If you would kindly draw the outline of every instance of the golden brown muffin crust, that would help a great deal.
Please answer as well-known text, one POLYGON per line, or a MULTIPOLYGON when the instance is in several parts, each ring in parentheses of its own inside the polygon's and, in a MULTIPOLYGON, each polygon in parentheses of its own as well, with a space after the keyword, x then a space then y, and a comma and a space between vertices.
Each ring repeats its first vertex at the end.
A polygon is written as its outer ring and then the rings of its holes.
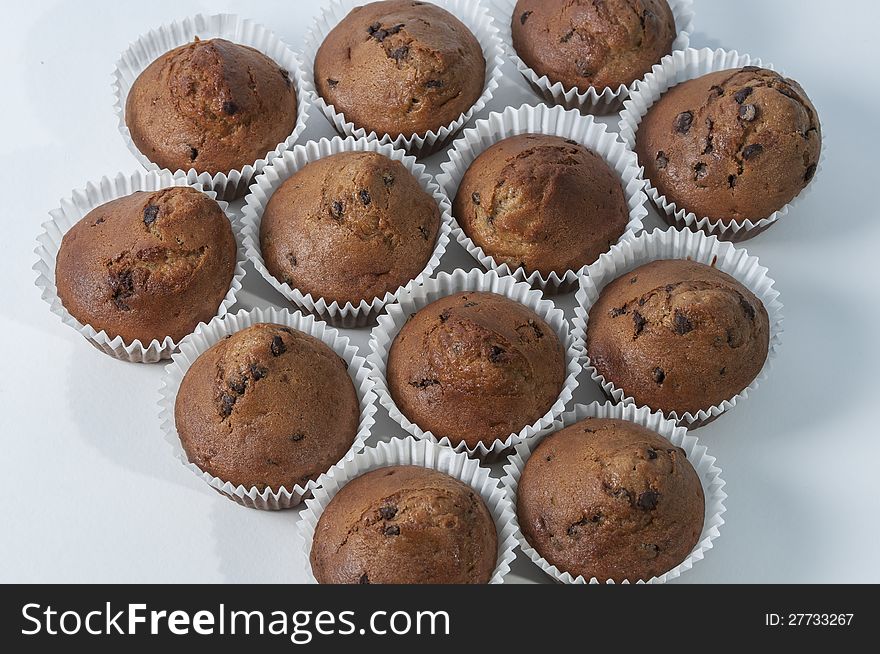
POLYGON ((464 24, 446 10, 433 4, 408 0, 385 0, 355 8, 328 34, 317 53, 315 61, 315 85, 319 95, 358 127, 394 138, 400 135, 424 134, 454 121, 477 101, 483 92, 486 64, 479 42, 464 24))
POLYGON ((769 347, 769 319, 765 307, 753 293, 732 277, 712 267, 692 261, 668 260, 649 263, 623 275, 606 286, 590 310, 586 346, 592 364, 598 372, 641 405, 665 412, 674 411, 679 414, 707 409, 738 394, 754 380, 765 363, 769 347))
POLYGON ((315 297, 342 304, 381 297, 410 282, 426 267, 434 249, 440 225, 440 210, 433 197, 422 189, 418 182, 401 163, 374 152, 343 152, 309 163, 283 183, 272 196, 262 218, 260 232, 261 251, 268 270, 277 279, 315 297))
POLYGON ((127 344, 139 339, 146 346, 154 339, 162 341, 167 335, 176 341, 193 331, 196 325, 213 317, 228 292, 234 271, 237 251, 235 239, 228 219, 215 201, 191 187, 172 187, 153 192, 139 192, 113 200, 92 210, 65 234, 56 261, 56 285, 62 304, 79 322, 107 332, 111 339, 120 335, 127 344))
POLYGON ((601 157, 574 141, 554 136, 535 134, 524 134, 503 139, 480 154, 470 166, 463 177, 453 205, 454 214, 467 235, 499 264, 506 263, 513 269, 524 267, 528 274, 536 270, 545 276, 554 271, 560 275, 592 263, 615 243, 624 232, 628 221, 628 207, 619 178, 601 157))
POLYGON ((562 389, 565 376, 565 355, 558 337, 549 325, 530 309, 501 295, 481 292, 463 292, 437 300, 415 314, 401 329, 391 347, 387 364, 388 388, 400 411, 425 431, 431 431, 439 440, 447 436, 453 445, 464 442, 470 447, 503 439, 538 420, 552 407, 562 389))
POLYGON ((355 439, 360 415, 359 401, 344 360, 323 342, 305 333, 278 324, 257 324, 225 338, 200 355, 187 372, 180 386, 175 405, 175 423, 183 447, 190 461, 206 472, 237 485, 259 489, 302 486, 327 470, 343 457, 355 439))
POLYGON ((715 220, 755 221, 770 215, 792 200, 811 180, 817 168, 821 147, 821 128, 816 110, 798 83, 767 69, 746 67, 712 73, 677 85, 665 93, 645 116, 636 134, 636 150, 647 178, 668 201, 701 217, 707 216, 715 220))
POLYGON ((390 466, 371 471, 347 483, 333 498, 323 512, 316 528, 310 558, 313 573, 318 582, 324 584, 488 584, 496 564, 498 543, 496 529, 492 516, 479 494, 462 482, 444 473, 416 466, 390 466))
POLYGON ((686 558, 699 540, 704 520, 705 500, 699 477, 683 451, 652 431, 630 422, 621 420, 589 418, 544 438, 526 462, 517 490, 517 513, 520 526, 526 539, 547 561, 574 576, 582 575, 587 580, 595 576, 600 581, 647 580, 670 570, 686 558))
POLYGON ((125 120, 135 144, 141 152, 160 167, 172 170, 195 168, 199 172, 214 174, 239 169, 264 157, 293 132, 297 119, 297 98, 291 74, 257 50, 221 39, 197 40, 193 43, 171 50, 149 65, 135 81, 126 100, 125 120))
POLYGON ((584 90, 589 87, 617 89, 621 85, 627 86, 643 76, 670 51, 677 32, 673 15, 666 0, 519 0, 511 18, 513 45, 520 58, 540 76, 546 75, 552 83, 561 82, 564 87, 584 90))

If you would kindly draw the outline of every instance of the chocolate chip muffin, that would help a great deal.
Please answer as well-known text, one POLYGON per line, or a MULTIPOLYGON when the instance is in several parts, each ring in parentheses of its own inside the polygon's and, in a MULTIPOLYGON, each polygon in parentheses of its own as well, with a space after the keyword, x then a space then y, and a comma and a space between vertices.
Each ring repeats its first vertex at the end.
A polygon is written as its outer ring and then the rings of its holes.
POLYGON ((560 570, 589 580, 594 576, 600 581, 648 580, 666 572, 682 562, 698 543, 704 520, 704 494, 699 477, 683 451, 652 431, 628 421, 590 418, 554 433, 543 439, 525 464, 517 490, 517 516, 524 538, 545 559, 560 570))
POLYGON ((464 24, 446 10, 430 3, 407 0, 387 0, 356 7, 328 34, 317 53, 314 64, 315 86, 321 97, 358 127, 394 138, 436 130, 456 120, 476 102, 483 92, 486 64, 479 42, 464 24))
POLYGON ((481 442, 488 444, 517 432, 535 422, 550 410, 561 391, 565 376, 565 358, 563 348, 554 330, 529 308, 500 295, 482 292, 463 292, 437 300, 419 311, 403 326, 391 346, 386 372, 390 393, 400 411, 410 420, 439 439, 448 437, 453 446, 463 442, 472 448, 481 442))
POLYGON ((647 113, 636 134, 636 150, 647 177, 666 200, 701 217, 725 221, 755 221, 767 217, 795 198, 815 174, 821 150, 821 130, 816 110, 798 83, 766 69, 749 66, 741 69, 716 72, 680 84, 667 91, 647 113))
POLYGON ((441 472, 416 466, 391 466, 371 471, 347 483, 333 498, 323 512, 316 528, 310 558, 313 574, 320 584, 485 584, 490 580, 496 564, 498 541, 493 519, 480 495, 463 482, 441 472))
POLYGON ((560 275, 592 263, 615 243, 624 232, 628 221, 628 207, 619 178, 600 156, 574 141, 548 135, 525 134, 507 138, 493 145, 477 157, 465 173, 454 202, 453 211, 464 232, 500 265, 506 263, 512 270, 521 267, 528 273, 538 270, 545 277, 554 271, 560 275))
POLYGON ((305 333, 278 324, 257 324, 224 338, 199 356, 189 369, 181 383, 175 405, 176 428, 188 459, 204 471, 234 485, 257 489, 303 486, 336 464, 353 444, 359 423, 359 401, 344 360, 323 342, 305 333))
POLYGON ((663 260, 644 265, 607 284, 590 310, 586 341, 587 353, 598 372, 641 405, 665 412, 692 413, 709 408, 735 396, 750 384, 760 372, 768 355, 770 326, 766 308, 753 293, 732 277, 710 266, 687 260, 663 260))
POLYGON ((627 86, 643 76, 670 51, 677 34, 674 17, 666 0, 604 0, 597 2, 562 0, 518 0, 511 21, 513 45, 519 57, 540 76, 546 75, 552 83, 561 82, 565 88, 585 89, 589 87, 617 89, 621 85, 627 86))
POLYGON ((297 119, 297 99, 290 73, 257 50, 222 39, 200 40, 196 38, 195 42, 172 50, 154 61, 136 79, 126 99, 125 120, 137 148, 154 163, 169 170, 191 169, 212 174, 240 169, 264 157, 293 132, 297 119))
POLYGON ((262 218, 260 230, 261 251, 267 268, 273 276, 306 294, 332 302, 357 304, 395 291, 415 278, 427 265, 435 246, 440 224, 440 210, 433 197, 422 189, 418 182, 401 163, 374 152, 343 152, 309 163, 283 183, 272 196, 262 218))
POLYGON ((145 346, 155 339, 161 341, 168 337, 176 341, 191 332, 199 322, 210 320, 215 314, 229 290, 235 267, 237 248, 229 220, 216 202, 197 190, 187 187, 172 187, 153 192, 139 192, 113 200, 93 209, 64 235, 56 260, 55 276, 58 295, 65 309, 80 322, 106 332, 110 338, 121 337, 128 344, 138 339, 145 346))

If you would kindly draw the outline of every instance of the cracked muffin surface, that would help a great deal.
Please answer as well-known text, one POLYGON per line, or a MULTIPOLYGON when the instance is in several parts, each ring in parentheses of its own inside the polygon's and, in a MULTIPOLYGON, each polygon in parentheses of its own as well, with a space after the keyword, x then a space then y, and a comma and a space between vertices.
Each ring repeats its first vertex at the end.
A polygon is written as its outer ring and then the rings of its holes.
POLYGON ((187 187, 172 187, 153 192, 140 192, 110 201, 92 210, 64 235, 56 260, 55 279, 59 297, 66 310, 80 322, 130 343, 137 339, 146 346, 154 339, 162 341, 167 335, 176 341, 193 331, 198 322, 212 319, 229 290, 236 261, 236 243, 229 220, 215 201, 197 190, 187 187))
POLYGON ((297 98, 291 73, 257 50, 222 39, 198 40, 170 51, 151 63, 136 79, 126 99, 125 120, 135 144, 142 153, 162 168, 187 170, 191 169, 212 174, 240 169, 264 157, 293 132, 297 119, 297 98))
POLYGON ((485 584, 490 580, 497 561, 498 538, 494 521, 481 496, 469 486, 445 473, 416 466, 389 466, 370 471, 350 481, 337 492, 323 512, 316 527, 310 557, 313 574, 320 584, 485 584))
POLYGON ((817 168, 821 147, 821 128, 816 110, 799 84, 770 70, 750 66, 712 73, 671 87, 648 111, 636 133, 636 151, 647 178, 668 201, 699 216, 724 221, 755 221, 767 217, 795 198, 810 183, 817 168))
POLYGON ((665 260, 652 262, 623 275, 606 286, 589 312, 586 342, 587 353, 598 372, 637 403, 663 412, 692 413, 709 408, 735 396, 750 384, 760 372, 768 355, 770 332, 767 310, 752 292, 732 277, 710 266, 687 260, 665 260))
POLYGON ((454 447, 463 441, 471 448, 482 442, 488 445, 496 439, 504 439, 536 421, 549 411, 562 389, 565 376, 565 354, 556 332, 528 307, 500 295, 482 292, 463 292, 437 300, 414 314, 396 336, 389 352, 386 374, 390 393, 401 412, 410 420, 439 439, 447 436, 454 447))
POLYGON ((309 335, 282 325, 261 323, 227 336, 199 356, 184 376, 175 403, 175 425, 188 459, 202 470, 231 483, 259 489, 302 486, 327 470, 344 456, 355 439, 360 416, 359 401, 345 361, 323 342, 309 335))
POLYGON ((538 270, 544 277, 554 272, 560 275, 592 263, 615 243, 625 231, 629 216, 628 206, 619 177, 600 156, 573 140, 541 134, 524 134, 503 139, 480 154, 471 164, 462 179, 453 206, 454 214, 465 233, 500 265, 506 262, 512 270, 522 267, 529 273, 538 270))
POLYGON ((448 11, 430 3, 407 0, 386 0, 354 8, 327 36, 317 52, 314 65, 315 85, 319 95, 358 127, 394 138, 401 135, 423 134, 455 121, 476 102, 483 92, 486 63, 479 42, 466 26, 448 11))
POLYGON ((669 571, 687 557, 699 540, 704 521, 705 501, 700 479, 683 450, 649 429, 624 420, 589 418, 543 438, 526 463, 517 488, 517 516, 523 534, 530 545, 551 564, 575 577, 581 574, 587 580, 596 577, 601 583, 612 578, 615 582, 645 580, 669 571))
POLYGON ((670 52, 677 33, 672 11, 665 0, 518 0, 511 19, 512 39, 517 55, 540 76, 546 75, 551 83, 561 82, 565 88, 585 89, 589 87, 617 89, 621 85, 627 86, 641 77, 670 52))
POLYGON ((427 265, 435 247, 440 225, 440 210, 432 195, 423 190, 418 181, 401 163, 374 152, 342 152, 309 163, 289 178, 275 191, 266 207, 260 226, 260 244, 266 267, 273 276, 306 294, 332 302, 357 304, 395 291, 416 277, 427 265))

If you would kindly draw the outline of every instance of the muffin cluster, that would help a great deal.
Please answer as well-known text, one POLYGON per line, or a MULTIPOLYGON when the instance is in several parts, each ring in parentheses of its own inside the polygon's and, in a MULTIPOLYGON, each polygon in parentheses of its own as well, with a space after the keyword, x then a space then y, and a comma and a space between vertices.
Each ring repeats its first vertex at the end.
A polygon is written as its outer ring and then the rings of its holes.
POLYGON ((223 495, 253 509, 287 509, 307 501, 300 523, 313 579, 322 584, 482 584, 499 580, 509 567, 515 542, 556 578, 621 582, 650 581, 699 557, 708 518, 724 511, 712 471, 685 430, 702 426, 729 410, 760 377, 777 344, 780 307, 765 270, 751 256, 696 230, 736 239, 752 236, 813 183, 823 142, 818 112, 800 84, 765 67, 720 65, 719 53, 688 51, 685 57, 666 57, 687 31, 680 4, 657 0, 520 0, 502 17, 516 60, 587 112, 598 109, 587 97, 633 98, 622 113, 622 139, 580 112, 540 106, 493 114, 459 135, 436 183, 420 164, 394 146, 444 148, 492 91, 493 11, 476 4, 385 0, 325 14, 313 31, 318 44, 305 66, 268 32, 258 39, 244 29, 208 29, 180 45, 180 24, 145 36, 124 60, 142 63, 123 95, 125 135, 159 171, 101 181, 62 206, 65 217, 91 203, 69 226, 58 219, 41 242, 44 296, 93 343, 131 362, 170 357, 162 390, 163 428, 191 468, 223 495), (233 219, 216 196, 247 189, 241 230, 253 266, 301 311, 252 310, 226 315, 242 275, 233 219), (335 126, 350 137, 294 146, 305 105, 315 100, 335 126), (362 452, 378 402, 411 437, 362 452), (451 232, 488 269, 434 274, 451 232), (581 366, 614 401, 614 405, 567 408, 581 366), (648 195, 670 222, 690 229, 640 234, 648 195), (573 332, 551 295, 568 292, 562 279, 580 285, 573 332), (372 328, 369 360, 357 346, 329 324, 372 328), (503 487, 481 466, 508 457, 503 487), (44 246, 58 232, 57 249, 44 246))

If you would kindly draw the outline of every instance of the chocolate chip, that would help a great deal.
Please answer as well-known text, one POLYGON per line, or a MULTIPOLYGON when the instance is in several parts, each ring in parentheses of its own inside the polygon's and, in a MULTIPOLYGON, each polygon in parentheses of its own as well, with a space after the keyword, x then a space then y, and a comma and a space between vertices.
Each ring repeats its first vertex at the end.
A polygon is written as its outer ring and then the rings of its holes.
POLYGON ((288 254, 288 260, 292 267, 293 266, 297 266, 298 262, 298 260, 296 256, 291 253, 292 254, 288 254))
POLYGON ((329 78, 327 78, 327 82, 330 88, 335 88, 339 83, 339 81, 335 79, 329 78))
POLYGON ((159 210, 159 205, 152 205, 145 206, 143 213, 143 220, 144 224, 148 227, 152 225, 156 220, 158 216, 159 210))
POLYGON ((626 314, 626 306, 622 306, 624 307, 613 308, 609 313, 612 318, 618 317, 626 314))
POLYGON ((531 11, 527 11, 523 13, 522 13, 520 17, 521 24, 524 25, 528 19, 529 17, 533 12, 531 11))
POLYGON ((224 101, 222 105, 222 109, 224 113, 231 116, 238 112, 239 108, 237 104, 233 101, 224 101))
POLYGON ((443 88, 444 84, 443 80, 430 79, 432 80, 427 80, 425 84, 426 88, 443 88))
POLYGON ((245 393, 247 386, 247 377, 243 376, 237 379, 233 379, 229 380, 228 385, 233 391, 239 395, 241 395, 245 393))
POLYGON ((708 166, 704 163, 701 162, 696 165, 694 169, 694 176, 695 180, 699 180, 705 178, 708 173, 708 166))
POLYGON ((813 163, 815 164, 810 164, 806 170, 804 177, 804 182, 809 183, 815 175, 817 168, 817 164, 813 163))
POLYGON ((739 303, 741 308, 750 321, 754 321, 756 316, 755 309, 752 304, 748 302, 744 297, 739 297, 739 303))
POLYGON ((429 230, 425 227, 423 226, 419 226, 418 228, 420 233, 424 240, 429 240, 429 236, 430 236, 429 230))
POLYGON ((755 66, 748 65, 750 66, 745 66, 741 68, 741 72, 757 72, 763 70, 759 67, 755 66))
POLYGON ((370 584, 369 578, 367 573, 363 573, 360 577, 358 581, 359 586, 360 585, 366 585, 370 584))
POLYGON ((631 284, 635 284, 638 280, 638 278, 639 277, 635 276, 631 278, 630 281, 631 284))
POLYGON ((478 306, 478 303, 476 302, 466 302, 463 306, 464 308, 468 308, 478 306))
POLYGON ((749 160, 761 154, 764 148, 761 144, 753 144, 746 146, 743 150, 743 157, 745 160, 749 160))
POLYGON ((98 218, 93 224, 92 226, 96 226, 105 222, 105 218, 101 217, 103 218, 98 218))
POLYGON ((757 116, 757 107, 753 104, 744 104, 739 107, 739 118, 746 122, 750 122, 754 120, 757 116))
POLYGON ((472 200, 473 204, 478 205, 482 204, 481 203, 481 195, 479 192, 476 192, 472 193, 472 200))
POLYGON ((713 85, 710 89, 710 97, 719 97, 723 96, 724 92, 723 88, 717 85, 713 85))
POLYGON ((195 161, 198 156, 199 153, 198 149, 194 148, 195 147, 190 147, 190 159, 191 161, 195 161))
POLYGON ((659 493, 651 489, 640 494, 637 501, 637 505, 640 509, 648 511, 649 510, 653 510, 657 505, 659 498, 659 493))
POLYGON ((449 309, 445 309, 439 316, 440 323, 445 322, 449 319, 450 315, 450 311, 449 309))
POLYGON ((381 43, 389 36, 396 34, 404 27, 404 24, 400 24, 387 28, 382 28, 380 23, 376 22, 369 26, 368 31, 372 37, 381 43))
POLYGON ((257 381, 264 378, 268 373, 268 369, 259 365, 260 364, 252 363, 249 367, 250 372, 254 380, 257 381))
POLYGON ((570 30, 559 39, 560 44, 561 43, 567 43, 571 39, 574 34, 574 30, 570 30))
POLYGON ((344 204, 338 201, 333 201, 331 209, 331 216, 336 219, 342 219, 344 212, 344 204))
POLYGON ((498 346, 492 346, 489 353, 489 360, 494 363, 498 363, 502 360, 505 353, 504 349, 498 346))
POLYGON ((633 311, 632 316, 634 324, 634 336, 638 336, 643 331, 644 327, 647 323, 647 320, 637 311, 633 311))
POLYGON ((109 281, 113 301, 116 308, 125 311, 130 310, 130 306, 124 301, 134 295, 134 282, 131 270, 124 270, 120 272, 111 273, 109 281))
POLYGON ((668 159, 663 151, 658 151, 656 157, 656 164, 659 169, 665 169, 668 164, 668 159))
POLYGON ((655 383, 660 384, 664 383, 665 377, 665 372, 661 368, 657 367, 653 370, 652 376, 655 383))
POLYGON ((394 182, 394 176, 389 172, 384 172, 382 176, 383 182, 386 187, 392 186, 394 182))
POLYGON ((722 367, 719 372, 720 377, 721 376, 724 376, 726 373, 726 367, 722 367))
POLYGON ((280 68, 279 67, 279 71, 285 82, 287 87, 290 88, 291 84, 290 74, 287 70, 280 68))
POLYGON ((389 537, 392 536, 396 536, 400 534, 400 527, 397 525, 389 525, 384 530, 384 535, 389 537))
POLYGON ((388 57, 394 60, 399 63, 401 60, 406 58, 409 52, 409 46, 401 46, 388 53, 388 57))
POLYGON ((276 335, 277 336, 273 336, 270 346, 270 350, 273 356, 279 356, 287 351, 287 347, 283 340, 280 336, 276 335))
POLYGON ((648 448, 646 452, 649 460, 654 460, 658 458, 658 452, 652 448, 648 448))
POLYGON ((221 403, 220 412, 222 417, 227 417, 232 414, 233 407, 237 401, 237 397, 232 395, 225 394, 221 396, 221 403))
POLYGON ((693 115, 691 111, 687 111, 679 114, 674 121, 673 126, 675 131, 681 134, 687 134, 691 127, 693 119, 693 115))
POLYGON ((398 511, 397 507, 393 505, 388 505, 380 507, 379 512, 380 515, 383 520, 392 520, 396 515, 398 511))
POLYGON ((420 389, 424 389, 430 386, 441 384, 438 380, 434 379, 423 379, 419 381, 414 381, 410 382, 410 385, 420 389))
POLYGON ((304 434, 298 432, 290 436, 289 439, 292 442, 298 442, 303 440, 305 436, 304 435, 304 434))
POLYGON ((684 314, 677 310, 674 315, 673 326, 674 331, 676 334, 683 335, 688 333, 693 330, 693 326, 689 318, 684 314))
POLYGON ((741 89, 734 94, 734 98, 737 103, 741 104, 751 95, 753 91, 753 87, 745 87, 741 89))
POLYGON ((732 189, 735 188, 737 181, 737 175, 729 175, 728 178, 728 187, 732 189))
POLYGON ((364 189, 359 192, 359 197, 364 206, 369 206, 372 200, 369 191, 364 189))

